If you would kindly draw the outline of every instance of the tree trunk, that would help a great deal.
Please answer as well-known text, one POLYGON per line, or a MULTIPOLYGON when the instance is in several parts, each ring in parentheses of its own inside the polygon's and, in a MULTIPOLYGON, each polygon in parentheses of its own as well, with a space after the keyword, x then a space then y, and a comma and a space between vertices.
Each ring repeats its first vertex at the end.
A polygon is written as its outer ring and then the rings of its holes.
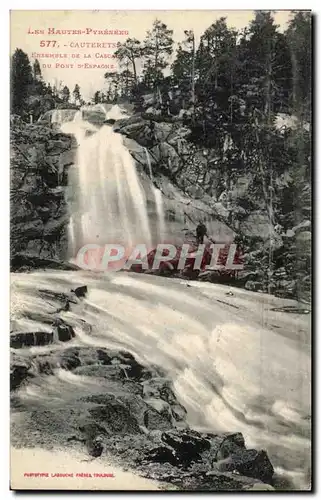
POLYGON ((137 83, 137 73, 135 59, 133 56, 131 60, 133 68, 134 80, 136 86, 137 83))
POLYGON ((156 100, 157 103, 158 99, 159 94, 160 96, 159 88, 158 75, 157 71, 158 61, 158 43, 157 32, 156 30, 155 41, 155 69, 155 86, 156 100))
POLYGON ((193 32, 192 43, 192 63, 191 82, 191 99, 193 110, 194 112, 195 98, 195 37, 193 32))
POLYGON ((125 94, 127 98, 129 95, 129 81, 128 77, 129 69, 128 70, 129 66, 129 62, 127 59, 126 68, 126 73, 125 90, 125 94))

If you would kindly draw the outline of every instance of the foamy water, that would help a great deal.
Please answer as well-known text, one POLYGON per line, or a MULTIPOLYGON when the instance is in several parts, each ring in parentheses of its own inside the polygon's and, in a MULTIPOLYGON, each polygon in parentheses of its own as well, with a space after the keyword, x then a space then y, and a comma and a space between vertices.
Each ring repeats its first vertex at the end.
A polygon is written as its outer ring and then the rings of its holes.
POLYGON ((158 242, 162 243, 166 235, 166 226, 162 194, 160 190, 154 186, 153 181, 153 175, 151 163, 150 155, 147 149, 148 148, 144 148, 146 156, 148 168, 150 179, 152 183, 152 189, 155 201, 157 218, 158 226, 158 242))
MULTIPOLYGON (((69 190, 73 199, 69 206, 70 212, 69 232, 70 252, 72 256, 85 244, 121 244, 130 249, 138 243, 144 244, 150 249, 154 243, 162 239, 165 231, 165 222, 161 192, 152 185, 155 201, 158 234, 152 234, 145 194, 135 162, 124 144, 122 135, 114 132, 110 125, 104 125, 98 128, 83 119, 83 110, 90 112, 91 107, 77 111, 72 122, 63 123, 60 129, 64 132, 73 134, 76 138, 78 143, 76 163, 73 174, 69 176, 69 190)), ((106 119, 120 119, 128 116, 116 104, 107 113, 103 107, 99 112, 106 113, 106 119)))
MULTIPOLYGON (((225 296, 226 287, 198 283, 187 287, 186 283, 164 278, 120 273, 101 275, 83 272, 48 272, 14 275, 12 283, 12 313, 15 329, 22 331, 32 328, 32 322, 26 318, 26 314, 54 310, 57 304, 44 303, 34 290, 43 288, 66 292, 78 284, 88 284, 88 294, 81 304, 72 306, 72 310, 60 315, 75 328, 76 338, 72 343, 100 347, 121 347, 130 351, 144 364, 155 364, 170 373, 178 399, 188 410, 188 420, 191 425, 202 430, 223 431, 239 431, 244 434, 247 446, 266 449, 276 470, 292 479, 296 488, 307 488, 309 484, 310 456, 310 372, 309 317, 270 311, 275 307, 292 302, 233 288, 233 296, 225 296)), ((92 378, 76 375, 62 370, 49 380, 45 376, 31 383, 22 395, 31 405, 48 404, 48 397, 51 403, 69 401, 87 391, 92 392, 95 385, 92 378)), ((71 345, 61 343, 55 348, 64 349, 71 345)), ((33 347, 33 351, 49 349, 53 347, 33 347)))

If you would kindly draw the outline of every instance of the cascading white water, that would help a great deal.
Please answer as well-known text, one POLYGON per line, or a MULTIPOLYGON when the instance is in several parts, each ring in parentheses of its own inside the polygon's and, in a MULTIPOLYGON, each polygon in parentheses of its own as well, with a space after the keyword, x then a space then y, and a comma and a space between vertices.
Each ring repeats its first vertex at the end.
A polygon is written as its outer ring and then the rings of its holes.
POLYGON ((122 137, 114 132, 110 126, 103 126, 98 132, 87 138, 83 137, 79 145, 77 166, 79 181, 77 197, 78 201, 76 208, 79 215, 79 227, 77 237, 79 247, 87 243, 94 243, 98 240, 102 243, 120 243, 130 247, 135 244, 145 242, 149 247, 151 243, 151 238, 148 221, 145 197, 137 175, 134 162, 129 153, 122 143, 122 137))
POLYGON ((162 242, 164 237, 166 233, 166 227, 164 210, 162 193, 159 189, 154 186, 153 181, 153 175, 150 157, 148 150, 144 148, 146 155, 147 163, 150 177, 152 184, 153 193, 155 201, 156 209, 158 224, 158 233, 160 242, 162 242))
MULTIPOLYGON (((73 200, 70 209, 69 238, 71 250, 74 255, 85 244, 92 243, 102 245, 109 244, 121 244, 128 250, 138 244, 145 244, 149 250, 156 241, 162 240, 165 233, 165 221, 162 197, 162 193, 152 185, 152 190, 156 206, 157 228, 158 235, 152 235, 147 207, 146 196, 139 177, 134 160, 125 146, 122 135, 114 132, 110 125, 103 125, 100 129, 83 120, 82 110, 75 114, 73 121, 62 125, 62 131, 75 135, 78 145, 75 174, 71 178, 69 186, 73 200)), ((115 119, 124 118, 124 114, 118 106, 113 106, 106 115, 106 119, 115 119)), ((150 158, 146 151, 147 162, 151 172, 150 158)))
POLYGON ((82 116, 82 112, 83 111, 79 110, 75 113, 73 121, 74 123, 78 123, 82 121, 83 117, 82 119, 83 114, 82 116))
POLYGON ((159 238, 160 242, 163 242, 166 232, 165 216, 164 212, 163 197, 161 191, 155 187, 153 187, 153 190, 155 199, 157 214, 159 226, 158 230, 159 234, 159 238))
POLYGON ((77 114, 77 111, 73 109, 56 109, 52 111, 51 122, 53 125, 60 126, 64 123, 70 121, 74 119, 75 114, 77 114))
MULTIPOLYGON (((72 303, 71 310, 63 312, 61 317, 75 329, 77 345, 100 348, 107 347, 129 350, 143 365, 161 367, 173 382, 176 395, 187 411, 189 424, 194 428, 211 432, 242 432, 249 448, 266 449, 277 472, 292 480, 296 488, 307 488, 309 483, 310 454, 311 368, 309 330, 309 315, 290 315, 284 312, 275 313, 272 309, 290 304, 287 300, 234 288, 231 295, 226 294, 226 287, 208 283, 192 282, 186 288, 186 282, 143 274, 107 273, 99 276, 84 271, 72 272, 48 271, 13 275, 12 282, 11 304, 12 327, 17 331, 51 331, 50 321, 36 323, 31 317, 51 317, 56 304, 44 302, 42 296, 34 291, 41 288, 61 293, 83 284, 88 285, 88 296, 77 305, 72 303)), ((25 403, 48 406, 48 401, 60 407, 87 393, 92 393, 94 387, 101 391, 101 380, 74 374, 59 369, 50 383, 40 374, 21 390, 25 403)), ((24 352, 40 350, 44 353, 53 350, 51 346, 25 348, 24 352)), ((68 349, 70 343, 57 344, 57 349, 68 349)))

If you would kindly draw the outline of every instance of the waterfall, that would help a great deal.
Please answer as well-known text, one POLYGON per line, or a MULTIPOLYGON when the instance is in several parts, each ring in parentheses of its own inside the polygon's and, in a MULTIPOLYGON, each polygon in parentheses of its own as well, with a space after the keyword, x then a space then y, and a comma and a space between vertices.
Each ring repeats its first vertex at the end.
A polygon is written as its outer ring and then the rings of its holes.
POLYGON ((74 255, 74 254, 76 250, 76 243, 75 226, 73 216, 71 215, 69 220, 68 229, 67 227, 68 235, 68 239, 70 252, 74 255))
POLYGON ((146 156, 148 168, 150 178, 152 183, 153 183, 153 174, 151 165, 150 156, 148 151, 146 147, 144 147, 144 149, 146 156))
POLYGON ((62 123, 62 115, 61 110, 58 109, 57 111, 56 109, 52 112, 51 123, 53 124, 57 124, 61 125, 62 123))
POLYGON ((79 113, 80 112, 74 109, 54 109, 52 113, 51 120, 51 124, 55 125, 60 126, 65 123, 68 122, 72 121, 77 113, 79 113))
POLYGON ((73 119, 73 123, 74 122, 78 123, 82 121, 83 117, 83 115, 82 110, 78 110, 75 114, 73 119))
POLYGON ((158 225, 158 232, 159 242, 162 242, 166 233, 166 227, 164 211, 163 200, 162 194, 160 190, 154 186, 153 179, 153 175, 150 157, 150 155, 147 149, 148 148, 144 148, 146 156, 149 173, 150 178, 152 183, 152 188, 155 201, 157 217, 158 225))
MULTIPOLYGON (((134 160, 124 144, 122 135, 114 132, 112 126, 106 125, 98 128, 83 120, 80 110, 74 117, 74 121, 62 124, 62 131, 74 134, 77 140, 78 144, 76 165, 69 177, 70 207, 69 240, 72 258, 84 244, 121 244, 128 250, 138 244, 145 244, 148 250, 152 248, 152 242, 159 241, 163 236, 165 231, 164 212, 161 192, 152 185, 156 208, 157 222, 157 235, 151 235, 150 220, 151 214, 148 215, 146 197, 134 160)), ((124 113, 115 105, 107 114, 105 118, 124 117, 124 113)), ((150 168, 150 158, 146 151, 147 161, 150 168)))
POLYGON ((153 190, 155 199, 157 213, 158 227, 159 239, 162 243, 166 233, 165 215, 164 212, 163 199, 162 194, 160 190, 153 186, 153 190))

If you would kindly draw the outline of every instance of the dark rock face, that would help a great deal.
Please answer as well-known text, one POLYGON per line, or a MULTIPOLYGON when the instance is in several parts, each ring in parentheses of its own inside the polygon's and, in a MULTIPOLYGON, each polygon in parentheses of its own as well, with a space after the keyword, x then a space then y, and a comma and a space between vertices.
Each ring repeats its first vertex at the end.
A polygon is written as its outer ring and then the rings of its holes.
MULTIPOLYGON (((169 239, 182 244, 182 232, 186 229, 194 231, 200 219, 206 219, 210 234, 215 240, 218 232, 232 240, 236 234, 243 236, 248 243, 246 273, 227 273, 219 271, 192 272, 189 265, 181 273, 182 278, 224 283, 244 287, 251 291, 272 293, 277 296, 301 300, 307 303, 311 301, 311 225, 309 209, 301 222, 276 234, 273 243, 273 264, 272 277, 266 243, 272 230, 270 221, 265 209, 254 204, 250 192, 251 179, 240 177, 232 190, 224 190, 215 169, 208 169, 208 157, 189 141, 189 131, 181 115, 173 116, 161 115, 151 106, 149 111, 116 121, 108 120, 109 124, 124 137, 124 143, 133 157, 145 183, 147 202, 154 206, 155 199, 147 192, 151 192, 150 165, 153 171, 154 183, 162 192, 167 225, 174 224, 169 239), (255 255, 256 251, 255 239, 261 239, 259 255, 255 255), (200 171, 205 171, 201 182, 200 171)), ((61 113, 61 120, 72 119, 77 109, 51 110, 37 124, 27 125, 17 117, 12 117, 11 155, 11 269, 24 271, 35 268, 78 269, 65 262, 67 246, 66 226, 68 222, 65 197, 68 168, 73 164, 76 145, 76 141, 52 128, 52 116, 61 113), (25 263, 24 256, 29 257, 25 263)), ((105 122, 105 111, 110 105, 86 107, 82 117, 100 126, 105 122)), ((177 261, 162 264, 159 274, 166 276, 176 276, 177 261)), ((310 205, 309 193, 305 193, 305 204, 310 205)), ((141 272, 136 265, 133 271, 141 272)))
POLYGON ((45 346, 53 343, 56 339, 57 341, 66 342, 71 340, 75 335, 73 328, 61 319, 57 319, 52 323, 53 331, 51 332, 46 331, 26 332, 11 333, 10 338, 10 347, 16 349, 20 349, 24 347, 41 346, 45 346))
POLYGON ((30 360, 21 357, 15 354, 11 355, 10 368, 10 389, 13 390, 17 389, 31 374, 30 369, 31 371, 32 365, 30 360))
POLYGON ((163 463, 167 463, 177 467, 178 463, 178 459, 177 458, 174 450, 169 448, 165 446, 160 446, 158 447, 153 449, 148 452, 145 456, 145 460, 149 462, 163 463))
POLYGON ((62 123, 66 121, 72 121, 78 109, 77 105, 72 110, 72 105, 68 102, 68 108, 60 108, 58 104, 58 108, 49 110, 45 113, 39 118, 38 123, 47 127, 58 126, 62 123), (60 122, 57 121, 58 117, 60 122))
POLYGON ((251 481, 255 478, 263 483, 271 483, 274 470, 265 451, 246 450, 244 443, 244 439, 241 434, 215 435, 202 434, 192 430, 183 430, 173 429, 167 432, 162 433, 161 438, 163 443, 147 452, 143 460, 144 464, 151 461, 162 465, 162 473, 164 473, 166 462, 184 471, 177 474, 177 470, 172 471, 174 483, 181 485, 188 489, 234 489, 244 489, 247 485, 251 486, 251 481), (239 482, 238 486, 233 485, 234 480, 239 482), (225 455, 227 458, 218 458, 225 455), (246 477, 252 478, 250 482, 246 477), (211 463, 213 456, 215 460, 211 463), (224 442, 224 452, 222 448, 224 442))
POLYGON ((60 367, 66 370, 72 370, 78 367, 81 363, 77 349, 70 348, 70 349, 63 351, 61 355, 59 357, 58 355, 57 363, 60 367))
POLYGON ((68 262, 34 256, 27 255, 22 253, 15 253, 11 255, 10 262, 10 267, 11 271, 21 271, 25 272, 29 270, 36 269, 49 269, 72 270, 79 270, 78 266, 75 265, 68 262))
POLYGON ((60 341, 65 342, 71 340, 75 335, 74 331, 72 327, 61 320, 56 320, 55 324, 54 322, 54 327, 59 340, 60 341))
MULTIPOLYGON (((17 255, 21 254, 40 259, 63 261, 66 256, 66 225, 68 221, 64 190, 67 181, 66 170, 73 162, 75 142, 71 137, 58 132, 39 124, 27 124, 18 119, 12 121, 11 130, 11 256, 13 269, 17 268, 19 261, 17 255)), ((35 260, 34 264, 39 266, 39 261, 35 260)))
POLYGON ((262 482, 271 483, 274 471, 266 452, 262 449, 261 451, 244 449, 232 454, 229 457, 217 463, 217 466, 220 471, 232 472, 236 470, 243 475, 256 478, 262 481, 262 482))
POLYGON ((114 131, 124 135, 123 142, 134 159, 143 181, 148 203, 152 212, 155 201, 151 188, 150 167, 153 174, 153 183, 162 193, 165 217, 167 224, 168 242, 183 244, 182 234, 187 230, 194 231, 200 220, 206 219, 211 235, 224 234, 229 238, 233 237, 234 231, 230 227, 226 217, 222 217, 215 208, 213 193, 207 194, 204 188, 214 185, 207 177, 205 186, 200 183, 198 165, 202 164, 204 168, 207 164, 207 160, 201 152, 195 153, 195 149, 187 139, 189 131, 183 124, 182 120, 176 120, 172 117, 160 116, 139 113, 129 118, 118 120, 114 126, 114 131))
POLYGON ((231 454, 240 450, 245 449, 245 443, 243 435, 240 433, 228 433, 220 435, 208 435, 211 445, 211 450, 215 452, 215 454, 211 454, 209 458, 213 459, 213 463, 226 458, 231 455, 231 454))
POLYGON ((17 333, 10 335, 10 347, 15 348, 15 349, 20 348, 34 346, 42 346, 50 344, 53 342, 53 332, 42 332, 38 331, 40 332, 35 332, 17 333))
POLYGON ((71 291, 78 297, 78 298, 87 296, 86 295, 88 290, 86 285, 78 287, 74 290, 71 291))
POLYGON ((210 449, 210 442, 199 433, 195 431, 183 431, 173 430, 162 434, 162 441, 163 441, 170 446, 175 449, 178 454, 187 454, 193 456, 194 454, 198 454, 210 449))

